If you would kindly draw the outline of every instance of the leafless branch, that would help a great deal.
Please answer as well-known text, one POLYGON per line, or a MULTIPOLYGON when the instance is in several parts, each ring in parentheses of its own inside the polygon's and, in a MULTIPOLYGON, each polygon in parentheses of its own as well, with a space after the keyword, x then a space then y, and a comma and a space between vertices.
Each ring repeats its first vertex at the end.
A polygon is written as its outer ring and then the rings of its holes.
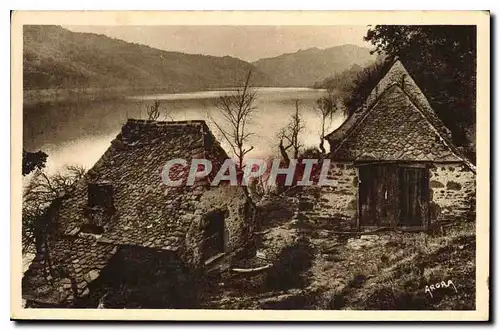
POLYGON ((321 118, 321 122, 320 141, 319 148, 323 154, 327 153, 324 147, 324 143, 326 131, 327 124, 331 121, 333 117, 339 110, 338 103, 338 99, 331 90, 327 94, 316 101, 317 108, 320 113, 321 118))
POLYGON ((250 69, 243 84, 234 93, 221 96, 217 99, 215 104, 223 120, 229 129, 224 129, 223 126, 212 119, 215 125, 230 146, 238 160, 238 165, 240 169, 243 167, 243 157, 255 147, 246 147, 248 140, 252 133, 247 131, 247 125, 256 109, 255 105, 256 95, 256 91, 251 89, 250 82, 252 72, 250 69))
POLYGON ((160 116, 160 112, 159 107, 160 109, 161 101, 159 100, 155 100, 153 104, 147 107, 147 112, 148 120, 150 120, 157 121, 160 116))
POLYGON ((293 157, 297 160, 300 149, 304 146, 300 142, 300 136, 305 128, 303 119, 299 111, 299 101, 295 99, 295 111, 286 127, 282 128, 278 134, 278 137, 280 141, 279 146, 280 152, 283 158, 288 165, 290 158, 287 151, 291 148, 293 148, 293 157), (285 146, 284 142, 288 143, 285 146))
POLYGON ((84 167, 74 166, 68 166, 63 173, 57 173, 52 175, 48 175, 41 170, 37 170, 33 175, 28 184, 23 191, 22 216, 22 234, 23 248, 25 249, 36 241, 35 233, 40 227, 40 222, 43 221, 44 215, 47 209, 54 200, 64 196, 71 192, 74 188, 74 184, 83 178, 85 171, 84 167))

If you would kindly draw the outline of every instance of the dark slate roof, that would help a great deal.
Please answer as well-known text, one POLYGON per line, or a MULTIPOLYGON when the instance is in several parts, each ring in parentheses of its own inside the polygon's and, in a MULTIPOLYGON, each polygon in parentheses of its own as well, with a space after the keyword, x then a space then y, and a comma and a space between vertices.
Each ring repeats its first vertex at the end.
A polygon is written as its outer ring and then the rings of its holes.
POLYGON ((50 260, 55 269, 62 268, 63 274, 48 277, 43 268, 46 252, 38 254, 23 279, 23 297, 45 303, 62 303, 70 300, 76 295, 83 296, 89 282, 98 277, 101 270, 116 251, 116 246, 127 245, 145 247, 182 253, 187 232, 194 218, 198 217, 197 203, 209 188, 208 181, 200 181, 194 186, 167 187, 161 180, 161 171, 166 161, 177 158, 183 158, 189 162, 193 158, 206 158, 212 160, 214 173, 228 156, 215 139, 204 121, 159 122, 155 121, 129 120, 101 158, 88 172, 83 180, 77 183, 71 194, 61 199, 61 205, 57 214, 55 239, 50 242, 50 260), (105 231, 101 234, 89 234, 82 230, 92 216, 88 212, 88 183, 108 183, 113 186, 114 212, 110 217, 97 210, 97 216, 105 223, 105 231), (71 284, 71 279, 75 281, 77 292, 71 284))
POLYGON ((367 98, 362 105, 355 110, 339 127, 324 137, 331 142, 340 142, 352 128, 358 120, 368 109, 370 105, 367 103, 372 103, 373 97, 377 95, 382 91, 384 80, 383 80, 392 68, 396 60, 388 60, 383 64, 378 73, 378 83, 369 94, 367 98))
POLYGON ((404 67, 400 60, 397 58, 390 62, 387 70, 382 69, 385 73, 378 83, 368 96, 362 106, 358 109, 337 129, 326 136, 327 140, 342 140, 364 114, 375 104, 382 93, 389 87, 395 83, 400 84, 418 107, 422 110, 429 121, 433 124, 440 134, 451 140, 451 133, 441 121, 433 110, 425 96, 404 67))
POLYGON ((326 136, 332 147, 331 152, 331 158, 346 160, 362 160, 367 159, 387 161, 420 161, 465 162, 473 170, 474 166, 460 154, 451 142, 451 134, 434 112, 426 98, 405 69, 400 61, 396 59, 388 71, 372 91, 361 108, 356 111, 336 130, 326 136))
POLYGON ((84 211, 87 204, 87 182, 108 182, 113 184, 115 213, 107 223, 107 227, 99 241, 106 243, 135 245, 175 251, 181 246, 196 209, 196 204, 205 190, 205 185, 192 186, 168 187, 161 181, 161 171, 166 161, 177 158, 183 158, 189 162, 192 158, 204 157, 222 159, 228 157, 214 139, 204 121, 174 122, 152 122, 130 119, 102 157, 89 171, 85 180, 78 183, 74 194, 63 202, 60 211, 59 221, 60 225, 59 230, 66 235, 76 235, 84 224, 88 222, 84 211), (213 147, 207 145, 207 140, 214 141, 213 147), (210 135, 209 140, 205 135, 210 135))
POLYGON ((22 287, 23 298, 40 302, 56 304, 70 303, 74 298, 88 293, 87 287, 93 280, 97 279, 101 271, 105 266, 112 255, 116 252, 117 248, 113 245, 99 243, 91 238, 61 238, 50 242, 48 251, 37 254, 23 278, 22 287), (48 263, 52 266, 49 273, 48 263))

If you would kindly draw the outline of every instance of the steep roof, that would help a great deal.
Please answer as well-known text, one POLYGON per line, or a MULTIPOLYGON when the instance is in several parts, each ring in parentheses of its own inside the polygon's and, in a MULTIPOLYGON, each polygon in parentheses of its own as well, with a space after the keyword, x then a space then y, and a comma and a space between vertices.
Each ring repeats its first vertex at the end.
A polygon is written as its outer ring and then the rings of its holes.
POLYGON ((434 112, 427 99, 398 59, 395 59, 387 72, 371 92, 361 107, 353 114, 336 130, 326 136, 331 146, 331 157, 344 160, 358 160, 369 159, 387 161, 419 161, 464 162, 474 171, 474 166, 458 151, 451 141, 451 134, 434 112))
POLYGON ((201 181, 192 186, 167 187, 162 181, 161 170, 167 161, 178 158, 189 161, 194 158, 204 158, 212 160, 214 172, 228 156, 215 139, 204 121, 158 122, 160 121, 128 120, 110 146, 99 160, 75 186, 70 195, 61 199, 57 214, 57 225, 56 236, 49 244, 49 250, 38 254, 23 279, 23 296, 44 302, 57 303, 73 297, 75 291, 68 279, 72 279, 76 284, 76 295, 84 294, 89 282, 97 277, 111 256, 115 253, 118 246, 125 245, 137 246, 182 253, 187 233, 193 221, 197 216, 197 204, 208 189, 207 181, 201 181), (88 183, 108 183, 112 185, 114 211, 111 216, 102 213, 88 214, 88 183), (90 234, 82 231, 89 222, 89 217, 101 217, 105 224, 105 231, 101 234, 90 234), (56 268, 63 268, 64 273, 53 277, 45 272, 43 266, 47 257, 56 268))
POLYGON ((75 298, 84 294, 87 290, 89 284, 98 277, 101 271, 106 265, 108 261, 117 250, 117 246, 99 243, 91 238, 83 238, 62 238, 48 243, 48 249, 37 255, 24 275, 22 285, 23 298, 51 304, 61 304, 68 303, 75 298))
POLYGON ((182 242, 196 208, 196 203, 206 188, 202 185, 192 186, 167 187, 161 180, 161 170, 167 161, 178 158, 185 159, 189 162, 192 158, 205 158, 223 160, 228 156, 214 139, 204 121, 166 122, 156 122, 137 120, 129 120, 123 127, 120 133, 98 162, 87 172, 86 180, 79 182, 74 194, 62 202, 59 219, 60 231, 66 235, 76 235, 87 221, 86 215, 82 212, 87 204, 87 182, 109 182, 113 185, 114 205, 116 211, 108 222, 107 228, 99 240, 106 243, 127 244, 170 250, 177 250, 182 242))

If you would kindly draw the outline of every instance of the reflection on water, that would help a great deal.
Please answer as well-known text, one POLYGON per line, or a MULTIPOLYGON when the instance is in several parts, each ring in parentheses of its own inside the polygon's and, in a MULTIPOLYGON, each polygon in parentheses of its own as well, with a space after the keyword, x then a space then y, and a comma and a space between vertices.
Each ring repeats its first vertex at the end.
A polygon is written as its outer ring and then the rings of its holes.
MULTIPOLYGON (((216 98, 220 96, 233 93, 238 88, 226 88, 224 89, 183 93, 158 94, 142 96, 134 96, 128 97, 129 99, 142 100, 175 100, 198 99, 205 99, 216 98)), ((285 94, 292 94, 296 95, 300 92, 313 93, 322 92, 326 91, 321 89, 301 88, 288 88, 266 87, 261 87, 259 88, 253 88, 258 92, 261 99, 270 99, 283 98, 285 94)))
MULTIPOLYGON (((64 104, 46 104, 24 108, 24 147, 31 150, 42 149, 49 155, 47 167, 48 172, 54 172, 69 164, 78 164, 90 168, 109 146, 110 141, 115 137, 128 118, 146 118, 146 108, 154 100, 162 100, 160 109, 162 114, 158 120, 182 120, 205 119, 208 125, 227 151, 231 151, 221 137, 211 119, 224 124, 214 104, 217 97, 225 93, 231 93, 229 89, 222 91, 204 91, 200 92, 141 96, 133 96, 121 99, 90 101, 85 99, 78 103, 64 104)), ((255 147, 247 156, 254 157, 277 155, 277 140, 276 135, 280 128, 286 125, 294 109, 294 100, 300 100, 300 111, 305 123, 305 129, 301 140, 306 147, 319 145, 320 116, 315 107, 315 102, 325 91, 302 88, 258 88, 257 110, 248 127, 254 134, 250 138, 249 144, 255 147)), ((343 115, 338 115, 331 123, 329 130, 338 127, 343 120, 343 115)))

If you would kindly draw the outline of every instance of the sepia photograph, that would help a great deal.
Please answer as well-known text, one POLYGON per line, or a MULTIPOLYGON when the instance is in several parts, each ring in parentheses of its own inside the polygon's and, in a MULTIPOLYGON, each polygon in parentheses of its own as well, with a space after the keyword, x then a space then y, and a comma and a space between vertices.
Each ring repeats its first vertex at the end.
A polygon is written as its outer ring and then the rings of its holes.
POLYGON ((152 12, 20 12, 12 14, 12 107, 12 211, 11 318, 40 319, 333 320, 488 320, 489 298, 489 12, 302 12, 152 12))

